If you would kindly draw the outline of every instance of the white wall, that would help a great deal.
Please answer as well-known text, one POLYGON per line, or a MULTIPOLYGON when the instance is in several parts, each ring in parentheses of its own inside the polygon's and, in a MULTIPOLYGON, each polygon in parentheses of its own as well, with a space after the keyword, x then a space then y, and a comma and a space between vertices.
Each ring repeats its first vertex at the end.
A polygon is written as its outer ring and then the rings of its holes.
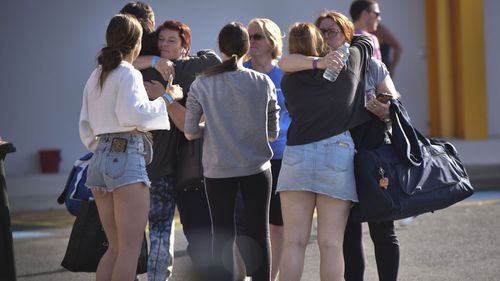
MULTIPOLYGON (((61 170, 68 170, 76 158, 86 152, 78 137, 78 122, 82 91, 87 78, 94 67, 96 54, 103 45, 105 29, 109 20, 127 1, 110 0, 106 1, 89 0, 84 1, 51 0, 43 1, 16 0, 4 3, 0 12, 0 34, 3 42, 0 46, 0 59, 2 63, 0 103, 0 135, 15 144, 18 151, 7 158, 6 171, 8 175, 19 175, 39 172, 37 150, 57 147, 62 150, 61 170)), ((287 31, 290 24, 296 21, 312 21, 323 8, 337 9, 347 14, 350 1, 316 0, 312 1, 284 0, 265 0, 243 1, 214 0, 203 3, 195 0, 173 1, 148 1, 154 8, 158 25, 166 18, 178 19, 188 24, 193 30, 193 50, 216 47, 216 39, 219 29, 227 22, 236 20, 246 24, 252 17, 268 17, 276 21, 283 30, 287 31)), ((418 54, 425 53, 425 38, 423 0, 411 1, 383 0, 381 4, 383 20, 403 43, 404 50, 403 57, 395 75, 395 81, 414 120, 415 125, 425 133, 427 129, 427 84, 425 58, 418 54)))
POLYGON ((409 113, 414 126, 425 135, 429 132, 428 97, 426 43, 424 0, 413 1, 379 0, 382 15, 382 21, 395 35, 402 44, 403 48, 403 52, 401 60, 392 77, 398 90, 402 96, 402 101, 409 113))
POLYGON ((485 37, 485 45, 486 49, 485 56, 486 73, 488 112, 487 116, 489 121, 488 128, 490 137, 500 137, 500 110, 498 110, 500 106, 500 85, 499 72, 498 72, 500 64, 500 35, 498 21, 498 11, 500 11, 500 1, 496 0, 484 0, 484 15, 485 37))

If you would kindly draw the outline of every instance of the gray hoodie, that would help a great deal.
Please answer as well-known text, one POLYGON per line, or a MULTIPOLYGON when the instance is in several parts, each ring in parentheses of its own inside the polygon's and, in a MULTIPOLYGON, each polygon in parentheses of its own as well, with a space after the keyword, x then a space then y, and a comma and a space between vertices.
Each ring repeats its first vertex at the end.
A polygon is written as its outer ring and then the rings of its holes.
POLYGON ((269 139, 275 139, 279 131, 279 107, 277 103, 275 86, 267 75, 246 68, 209 76, 200 76, 192 83, 186 105, 185 133, 198 135, 203 130, 203 160, 204 176, 211 178, 225 178, 257 174, 269 168, 272 151, 269 145, 269 139), (199 126, 199 120, 203 113, 206 121, 204 130, 199 126))

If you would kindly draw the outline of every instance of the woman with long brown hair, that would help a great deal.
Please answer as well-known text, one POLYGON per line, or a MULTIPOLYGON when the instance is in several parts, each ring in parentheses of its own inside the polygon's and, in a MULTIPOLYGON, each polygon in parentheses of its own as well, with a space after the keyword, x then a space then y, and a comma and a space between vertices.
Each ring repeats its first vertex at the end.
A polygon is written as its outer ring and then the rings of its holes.
POLYGON ((279 129, 278 124, 279 107, 277 105, 275 88, 270 78, 264 74, 242 67, 243 59, 249 48, 249 34, 242 24, 233 22, 224 26, 218 36, 219 47, 223 58, 223 63, 210 69, 196 79, 192 84, 186 105, 186 117, 184 131, 187 139, 194 139, 203 136, 203 163, 205 184, 212 222, 213 235, 212 252, 213 269, 207 280, 233 281, 233 244, 235 235, 234 218, 234 210, 237 191, 241 192, 244 204, 245 219, 247 234, 255 244, 250 250, 252 258, 251 267, 247 267, 247 273, 255 281, 270 281, 270 261, 268 227, 268 214, 271 183, 270 160, 273 154, 268 143, 277 137, 279 129), (200 119, 203 114, 206 121, 200 125, 200 119))
POLYGON ((344 67, 341 57, 335 53, 328 54, 322 62, 317 59, 327 54, 327 44, 319 28, 311 23, 299 23, 292 25, 289 34, 289 57, 284 57, 285 63, 308 60, 308 64, 304 71, 288 73, 283 77, 281 84, 288 110, 292 119, 288 134, 277 190, 280 194, 285 232, 283 258, 280 267, 280 280, 297 281, 301 279, 306 249, 309 239, 314 209, 317 209, 318 229, 318 244, 320 252, 320 280, 343 280, 344 267, 342 249, 344 232, 351 204, 358 201, 354 176, 354 142, 348 130, 370 119, 368 113, 364 108, 364 96, 362 84, 359 79, 363 74, 372 52, 371 46, 367 38, 361 38, 355 43, 351 41, 347 34, 352 35, 354 28, 351 22, 342 14, 342 28, 344 32, 333 30, 332 34, 339 37, 339 42, 349 38, 351 45, 349 59, 344 67), (323 71, 317 66, 320 62, 332 68, 342 69, 335 83, 323 78, 323 71))
POLYGON ((149 190, 150 182, 145 168, 151 157, 152 149, 146 132, 155 129, 169 129, 170 125, 166 105, 182 96, 181 88, 169 85, 163 97, 150 101, 143 85, 141 73, 132 66, 141 49, 142 28, 137 20, 132 16, 120 14, 111 19, 106 32, 107 46, 102 49, 98 59, 99 66, 94 70, 85 87, 80 118, 80 134, 82 141, 94 154, 89 163, 86 185, 91 189, 96 202, 100 218, 109 242, 109 247, 99 263, 96 274, 96 280, 134 280, 149 208, 149 190))

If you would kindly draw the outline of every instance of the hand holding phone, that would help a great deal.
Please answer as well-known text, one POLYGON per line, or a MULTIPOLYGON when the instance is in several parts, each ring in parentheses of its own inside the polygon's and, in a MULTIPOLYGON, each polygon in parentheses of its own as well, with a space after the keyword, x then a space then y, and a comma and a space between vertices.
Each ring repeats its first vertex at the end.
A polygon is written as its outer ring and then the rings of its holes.
POLYGON ((376 95, 376 99, 380 102, 386 104, 393 98, 391 94, 385 93, 380 93, 376 95))

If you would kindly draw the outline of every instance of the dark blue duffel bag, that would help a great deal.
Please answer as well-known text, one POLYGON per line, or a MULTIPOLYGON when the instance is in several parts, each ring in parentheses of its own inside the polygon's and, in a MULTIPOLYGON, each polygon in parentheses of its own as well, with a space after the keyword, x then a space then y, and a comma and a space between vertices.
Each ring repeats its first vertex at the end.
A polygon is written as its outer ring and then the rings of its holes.
POLYGON ((396 220, 421 214, 445 208, 466 198, 473 194, 473 189, 470 183, 464 167, 457 155, 457 151, 450 143, 431 139, 424 146, 422 164, 418 166, 410 165, 396 153, 392 145, 387 144, 373 150, 359 151, 355 157, 355 164, 356 182, 359 202, 352 210, 352 217, 359 221, 366 221, 375 222, 396 220))
POLYGON ((454 146, 449 142, 426 138, 411 126, 408 116, 404 108, 398 101, 394 101, 391 105, 392 132, 391 137, 391 144, 384 144, 374 149, 358 151, 355 156, 355 167, 356 183, 359 203, 354 206, 351 212, 353 219, 360 221, 378 222, 396 220, 421 214, 445 208, 466 198, 473 194, 473 188, 470 183, 469 178, 454 146))

